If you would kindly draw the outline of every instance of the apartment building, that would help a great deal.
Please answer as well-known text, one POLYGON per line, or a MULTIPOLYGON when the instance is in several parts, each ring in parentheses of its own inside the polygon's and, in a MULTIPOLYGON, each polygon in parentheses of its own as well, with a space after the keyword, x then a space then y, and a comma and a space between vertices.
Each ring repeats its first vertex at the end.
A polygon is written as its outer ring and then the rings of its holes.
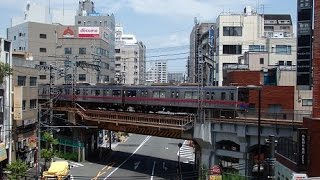
POLYGON ((123 84, 129 84, 136 85, 145 83, 146 73, 146 47, 141 41, 137 41, 133 34, 123 34, 123 27, 117 25, 116 30, 116 36, 115 59, 115 82, 123 84))
POLYGON ((13 139, 15 143, 15 154, 13 155, 27 163, 31 167, 33 166, 36 152, 37 142, 37 135, 36 135, 38 112, 38 71, 35 67, 35 62, 26 60, 24 54, 13 54, 13 90, 14 94, 13 99, 14 114, 13 121, 13 126, 14 132, 13 139))
POLYGON ((168 82, 171 83, 179 84, 180 83, 184 83, 185 79, 185 77, 183 73, 175 72, 169 72, 168 75, 168 82))
MULTIPOLYGON (((12 138, 12 118, 11 111, 13 102, 12 95, 12 76, 8 76, 3 78, 3 82, 0 86, 0 131, 1 129, 0 138, 0 169, 1 175, 7 163, 11 162, 11 158, 12 146, 11 142, 12 138)), ((2 63, 9 64, 11 68, 12 66, 12 46, 11 42, 3 38, 0 38, 0 62, 2 63)))
POLYGON ((168 83, 168 72, 167 61, 163 60, 158 60, 151 64, 147 72, 147 81, 146 79, 147 84, 158 83, 168 83))
POLYGON ((287 65, 289 66, 296 65, 296 54, 294 53, 296 48, 296 39, 293 35, 292 21, 290 15, 273 14, 258 14, 249 7, 246 7, 244 13, 240 14, 232 14, 228 13, 219 15, 216 21, 216 52, 217 68, 216 75, 219 85, 223 85, 223 69, 224 69, 231 64, 238 64, 238 58, 248 51, 261 52, 268 52, 268 58, 267 65, 275 66, 276 65, 287 65))
POLYGON ((203 61, 202 67, 203 69, 203 80, 205 85, 215 85, 216 80, 214 72, 216 67, 214 59, 214 35, 215 23, 196 23, 191 32, 190 37, 190 55, 188 61, 188 82, 196 83, 199 79, 199 61, 203 61), (201 56, 202 59, 197 58, 201 56))

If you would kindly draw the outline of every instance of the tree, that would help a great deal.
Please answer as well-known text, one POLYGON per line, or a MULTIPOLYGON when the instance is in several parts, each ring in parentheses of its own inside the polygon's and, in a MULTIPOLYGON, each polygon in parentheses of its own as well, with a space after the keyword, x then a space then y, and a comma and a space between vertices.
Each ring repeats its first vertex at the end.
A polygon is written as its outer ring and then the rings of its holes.
POLYGON ((0 84, 4 83, 3 82, 3 78, 7 76, 12 74, 12 69, 9 64, 0 62, 0 84))
POLYGON ((45 159, 45 162, 44 169, 47 169, 47 162, 51 161, 54 156, 55 156, 55 152, 53 148, 53 144, 54 145, 58 144, 58 140, 54 138, 52 133, 46 132, 43 134, 43 138, 46 143, 46 149, 41 150, 41 157, 45 159))
POLYGON ((28 167, 24 161, 23 163, 23 161, 19 159, 15 161, 10 164, 7 164, 6 168, 5 169, 5 170, 11 172, 9 173, 8 174, 8 179, 11 180, 17 180, 26 176, 27 171, 28 167))

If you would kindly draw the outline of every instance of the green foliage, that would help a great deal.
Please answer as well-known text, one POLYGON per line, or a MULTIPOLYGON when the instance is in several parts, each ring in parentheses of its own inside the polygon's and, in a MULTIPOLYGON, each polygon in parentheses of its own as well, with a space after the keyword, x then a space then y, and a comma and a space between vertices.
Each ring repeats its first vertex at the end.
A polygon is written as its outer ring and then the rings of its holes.
POLYGON ((12 74, 12 68, 10 68, 9 64, 0 62, 0 84, 4 83, 3 82, 3 78, 7 76, 12 74))
POLYGON ((59 157, 67 160, 78 161, 78 154, 76 153, 71 153, 57 152, 56 155, 57 156, 59 157))
POLYGON ((5 169, 6 171, 10 171, 10 174, 8 174, 8 179, 11 180, 17 180, 26 176, 27 171, 28 167, 25 162, 24 162, 19 159, 18 160, 11 163, 12 164, 7 164, 6 168, 5 169))
POLYGON ((245 180, 247 179, 243 176, 242 176, 238 173, 223 173, 222 175, 222 179, 225 180, 245 180))
POLYGON ((58 144, 58 140, 54 138, 52 133, 46 132, 42 135, 42 136, 44 140, 46 143, 46 149, 42 149, 41 152, 41 157, 45 159, 45 170, 46 168, 47 163, 46 165, 46 163, 52 160, 52 159, 55 155, 55 150, 54 152, 53 145, 54 145, 58 144))

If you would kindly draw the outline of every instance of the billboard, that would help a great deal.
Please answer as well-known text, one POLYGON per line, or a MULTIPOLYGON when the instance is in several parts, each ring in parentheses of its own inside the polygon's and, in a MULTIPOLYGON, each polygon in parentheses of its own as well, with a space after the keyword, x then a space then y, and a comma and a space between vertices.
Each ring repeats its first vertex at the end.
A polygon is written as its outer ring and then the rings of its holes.
POLYGON ((78 37, 81 38, 99 38, 100 35, 100 31, 99 27, 79 27, 78 32, 78 37))
POLYGON ((300 171, 304 171, 307 170, 308 164, 308 148, 307 150, 308 142, 308 129, 304 128, 298 128, 298 163, 297 165, 300 171))

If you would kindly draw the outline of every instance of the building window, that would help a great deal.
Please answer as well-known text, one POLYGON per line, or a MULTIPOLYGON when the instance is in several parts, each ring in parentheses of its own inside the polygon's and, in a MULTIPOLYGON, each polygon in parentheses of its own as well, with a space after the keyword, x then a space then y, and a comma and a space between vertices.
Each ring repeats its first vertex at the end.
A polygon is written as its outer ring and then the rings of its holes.
POLYGON ((86 74, 79 74, 79 81, 86 81, 86 74))
POLYGON ((278 65, 283 66, 284 66, 284 61, 279 61, 278 65))
POLYGON ((272 26, 264 26, 264 31, 274 31, 274 27, 272 26))
POLYGON ((223 54, 241 54, 242 52, 242 46, 240 45, 223 45, 223 54))
POLYGON ((228 27, 223 27, 223 36, 242 36, 242 27, 232 27, 226 26, 228 27))
POLYGON ((276 54, 291 54, 291 45, 276 45, 276 54))
POLYGON ((265 46, 263 45, 249 45, 249 51, 258 52, 265 51, 265 46))
POLYGON ((36 109, 37 107, 37 100, 35 99, 31 99, 30 102, 30 109, 36 109))
POLYGON ((22 103, 22 110, 26 110, 26 100, 23 100, 22 103))
POLYGON ((120 53, 120 49, 115 49, 115 53, 120 53))
POLYGON ((26 84, 26 76, 18 76, 18 86, 25 86, 26 84))
POLYGON ((79 54, 86 54, 86 48, 79 48, 79 54))
POLYGON ((40 61, 39 65, 46 65, 46 62, 42 61, 40 61))
POLYGON ((46 75, 41 75, 40 74, 39 79, 45 80, 43 79, 46 79, 46 75))
POLYGON ((302 99, 302 106, 312 106, 313 104, 313 100, 311 99, 302 99))
POLYGON ((37 84, 37 77, 30 77, 30 86, 36 86, 37 84))
POLYGON ((260 64, 264 64, 264 58, 260 58, 260 64))
POLYGON ((107 27, 107 21, 104 21, 104 26, 107 27))
POLYGON ((16 36, 14 36, 14 40, 16 40, 16 36))
POLYGON ((3 112, 3 96, 0 96, 0 112, 3 112))
POLYGON ((40 48, 40 50, 39 48, 40 52, 46 53, 47 52, 46 48, 40 48))
POLYGON ((78 21, 78 24, 81 24, 81 21, 78 21))
POLYGON ((43 39, 47 39, 47 35, 45 34, 40 34, 40 38, 43 39))
POLYGON ((292 61, 287 61, 286 64, 288 66, 292 66, 292 61))
POLYGON ((65 54, 72 54, 72 48, 65 48, 65 54))

